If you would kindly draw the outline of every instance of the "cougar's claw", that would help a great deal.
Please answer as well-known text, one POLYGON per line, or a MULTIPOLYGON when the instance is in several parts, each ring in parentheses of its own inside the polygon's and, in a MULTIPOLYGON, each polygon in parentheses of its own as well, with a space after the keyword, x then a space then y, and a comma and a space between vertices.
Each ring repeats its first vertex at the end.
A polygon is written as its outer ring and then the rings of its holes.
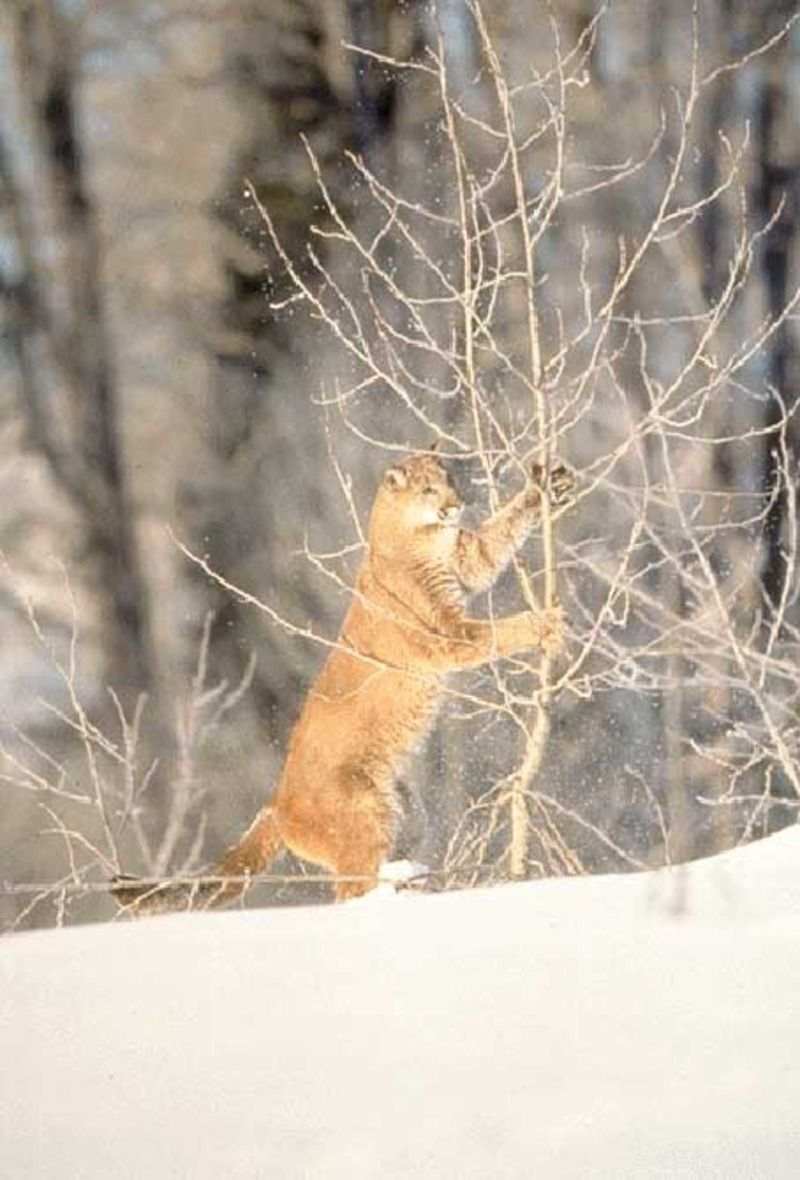
POLYGON ((574 472, 563 463, 557 462, 546 471, 541 465, 535 464, 531 470, 531 480, 540 492, 546 494, 549 504, 554 507, 562 507, 568 503, 574 498, 576 483, 574 472))
POLYGON ((554 606, 544 610, 537 616, 538 644, 546 658, 551 658, 557 655, 562 649, 564 644, 565 618, 563 608, 559 603, 554 606))

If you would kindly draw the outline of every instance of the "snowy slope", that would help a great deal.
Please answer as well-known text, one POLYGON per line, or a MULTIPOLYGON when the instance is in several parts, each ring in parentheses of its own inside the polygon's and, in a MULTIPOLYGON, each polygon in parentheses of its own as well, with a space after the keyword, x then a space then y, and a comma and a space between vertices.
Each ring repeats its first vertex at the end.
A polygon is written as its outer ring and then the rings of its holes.
POLYGON ((675 1177, 730 1180, 800 1176, 800 826, 754 846, 679 870, 623 877, 552 881, 440 896, 400 895, 341 906, 178 916, 17 936, 0 942, 0 1172, 13 1180, 221 1180, 371 1180, 378 1177, 449 1180, 675 1177))

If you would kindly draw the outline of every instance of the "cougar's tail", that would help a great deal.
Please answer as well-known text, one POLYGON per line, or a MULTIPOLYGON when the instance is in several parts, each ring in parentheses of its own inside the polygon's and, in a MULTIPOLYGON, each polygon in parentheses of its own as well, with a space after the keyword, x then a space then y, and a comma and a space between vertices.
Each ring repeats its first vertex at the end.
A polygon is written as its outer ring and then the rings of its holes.
POLYGON ((209 887, 217 891, 208 904, 212 905, 225 904, 241 895, 248 886, 248 877, 262 872, 275 857, 284 844, 273 805, 266 805, 259 813, 237 844, 228 849, 214 870, 213 875, 233 880, 209 887))
POLYGON ((273 806, 268 805, 261 810, 237 844, 228 849, 217 865, 208 875, 221 880, 188 880, 161 885, 124 877, 115 878, 112 892, 119 905, 134 916, 194 909, 206 909, 226 905, 240 896, 248 886, 248 878, 263 871, 281 849, 283 842, 273 806))

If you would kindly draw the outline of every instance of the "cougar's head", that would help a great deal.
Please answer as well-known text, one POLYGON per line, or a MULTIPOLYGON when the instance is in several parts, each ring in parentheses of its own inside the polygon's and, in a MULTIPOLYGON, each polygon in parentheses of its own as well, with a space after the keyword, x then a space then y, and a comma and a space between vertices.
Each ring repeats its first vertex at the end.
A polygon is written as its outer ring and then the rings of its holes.
POLYGON ((393 518, 404 531, 416 531, 454 527, 458 524, 463 505, 448 471, 435 455, 429 453, 413 456, 400 464, 394 464, 385 473, 376 502, 385 518, 393 518))

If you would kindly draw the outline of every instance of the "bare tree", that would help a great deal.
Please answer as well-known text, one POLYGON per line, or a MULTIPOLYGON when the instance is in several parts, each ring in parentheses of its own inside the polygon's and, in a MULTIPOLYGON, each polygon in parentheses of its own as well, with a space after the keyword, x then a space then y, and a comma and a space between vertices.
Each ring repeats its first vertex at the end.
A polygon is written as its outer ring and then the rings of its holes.
MULTIPOLYGON (((441 132, 451 151, 430 193, 409 195, 385 182, 359 154, 348 154, 353 177, 371 193, 373 226, 354 222, 330 188, 314 151, 307 147, 326 220, 312 226, 308 246, 299 259, 285 246, 267 203, 249 189, 294 292, 275 308, 300 301, 333 333, 349 359, 352 376, 327 395, 352 432, 389 452, 409 446, 399 433, 367 434, 362 407, 378 398, 393 398, 409 420, 437 436, 455 461, 480 463, 491 499, 502 467, 521 470, 535 453, 541 463, 595 419, 601 404, 610 423, 614 404, 622 418, 585 468, 585 497, 602 488, 614 508, 616 554, 609 566, 590 557, 592 537, 565 552, 562 585, 584 623, 571 664, 552 681, 548 664, 530 670, 536 686, 524 690, 502 670, 495 675, 496 709, 512 720, 524 736, 520 764, 477 808, 491 836, 507 830, 507 869, 514 877, 530 871, 531 839, 548 871, 581 871, 581 859, 561 832, 564 809, 535 785, 542 766, 553 700, 613 691, 658 692, 670 706, 667 729, 684 748, 683 719, 693 684, 735 682, 765 735, 759 753, 795 786, 800 781, 784 726, 780 675, 767 693, 758 664, 758 618, 728 597, 719 560, 720 536, 760 529, 777 497, 790 494, 792 459, 775 468, 765 504, 740 510, 735 491, 694 482, 709 476, 708 452, 729 440, 744 448, 754 436, 784 449, 790 417, 778 391, 771 420, 762 429, 757 407, 765 393, 750 384, 749 363, 784 332, 799 298, 793 290, 751 325, 745 342, 730 335, 731 313, 751 279, 756 257, 779 225, 779 211, 750 210, 746 190, 747 133, 728 145, 725 170, 712 190, 699 190, 692 157, 699 111, 714 81, 783 44, 788 24, 732 61, 704 63, 697 19, 684 31, 691 59, 689 77, 644 154, 592 175, 592 165, 571 155, 570 117, 586 78, 598 21, 588 22, 574 46, 563 47, 558 24, 550 18, 551 65, 521 83, 508 80, 480 3, 469 1, 483 65, 479 83, 454 89, 442 33, 411 63, 352 44, 350 51, 415 78, 438 96, 441 132), (671 295, 657 314, 643 315, 635 293, 644 271, 668 273, 692 246, 695 220, 729 192, 736 194, 739 214, 722 285, 705 310, 687 313, 671 295), (654 184, 647 214, 630 239, 622 237, 611 273, 593 257, 589 231, 570 213, 649 170, 654 184), (569 217, 578 247, 571 276, 583 294, 576 317, 563 277, 539 273, 537 260, 564 217, 569 217), (733 384, 750 403, 750 422, 731 440, 707 432, 720 426, 715 407, 721 390, 733 384), (441 408, 455 398, 463 411, 452 430, 441 408), (628 638, 617 638, 619 602, 623 602, 628 638), (336 261, 326 261, 316 243, 341 251, 336 261)), ((558 564, 552 522, 544 515, 540 598, 553 601, 558 564)), ((671 795, 672 835, 664 828, 664 854, 681 857, 687 846, 678 834, 686 784, 680 780, 671 795)), ((532 605, 537 596, 528 573, 517 565, 518 592, 532 605)), ((484 831, 477 844, 485 855, 491 842, 484 831)))

